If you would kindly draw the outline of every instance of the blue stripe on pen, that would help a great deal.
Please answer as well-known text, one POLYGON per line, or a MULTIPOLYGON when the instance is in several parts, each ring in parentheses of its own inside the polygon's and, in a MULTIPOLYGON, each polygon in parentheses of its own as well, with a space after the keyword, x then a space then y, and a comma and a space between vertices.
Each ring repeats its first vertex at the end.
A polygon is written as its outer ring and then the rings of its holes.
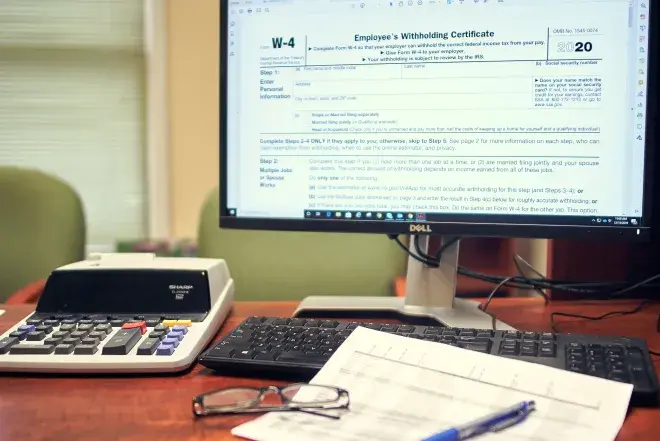
POLYGON ((445 431, 435 434, 423 439, 422 441, 459 441, 459 431, 456 429, 450 429, 445 431))

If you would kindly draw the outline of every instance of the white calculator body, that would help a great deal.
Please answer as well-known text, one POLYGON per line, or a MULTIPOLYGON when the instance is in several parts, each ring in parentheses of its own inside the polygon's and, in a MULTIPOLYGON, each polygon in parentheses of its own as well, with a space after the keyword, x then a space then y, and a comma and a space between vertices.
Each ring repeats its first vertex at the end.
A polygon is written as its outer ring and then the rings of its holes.
POLYGON ((234 297, 234 284, 224 259, 158 257, 150 253, 121 254, 95 254, 87 260, 60 267, 51 273, 34 312, 0 336, 0 372, 69 373, 148 373, 182 371, 190 367, 216 334, 230 312, 234 297))

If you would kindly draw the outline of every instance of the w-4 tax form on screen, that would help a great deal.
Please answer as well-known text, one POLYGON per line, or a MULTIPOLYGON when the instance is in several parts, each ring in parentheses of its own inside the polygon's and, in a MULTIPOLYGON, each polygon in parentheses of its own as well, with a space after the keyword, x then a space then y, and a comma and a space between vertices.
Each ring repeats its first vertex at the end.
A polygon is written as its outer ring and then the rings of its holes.
POLYGON ((235 428, 232 434, 258 441, 290 440, 295 441, 418 441, 433 433, 480 418, 523 401, 534 400, 537 408, 523 423, 500 432, 483 435, 478 440, 539 441, 613 441, 624 421, 633 386, 531 363, 484 354, 433 342, 412 339, 359 327, 349 336, 311 383, 337 386, 347 389, 350 395, 350 410, 338 411, 341 418, 336 420, 300 413, 271 413, 235 428))
POLYGON ((548 217, 641 216, 642 208, 648 50, 648 12, 645 2, 622 0, 535 0, 407 2, 366 0, 353 9, 350 1, 315 0, 306 2, 269 2, 268 12, 237 9, 231 19, 228 38, 227 89, 228 206, 239 216, 301 218, 306 210, 341 210, 421 212, 471 216, 499 214, 548 217))

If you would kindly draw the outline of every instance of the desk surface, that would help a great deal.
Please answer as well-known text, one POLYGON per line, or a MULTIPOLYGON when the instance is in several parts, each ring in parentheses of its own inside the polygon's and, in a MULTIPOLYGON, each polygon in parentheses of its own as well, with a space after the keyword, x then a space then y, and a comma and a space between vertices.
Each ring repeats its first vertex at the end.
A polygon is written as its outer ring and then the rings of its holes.
MULTIPOLYGON (((92 378, 70 378, 0 376, 0 440, 22 440, 74 441, 79 440, 115 441, 176 440, 186 441, 207 440, 219 441, 234 440, 228 431, 249 418, 244 416, 193 418, 191 410, 191 397, 222 386, 281 384, 264 380, 244 379, 216 376, 208 369, 197 366, 186 374, 179 376, 92 378)), ((596 302, 556 302, 546 309, 541 301, 534 299, 496 299, 491 305, 492 311, 506 322, 522 330, 550 331, 549 312, 558 311, 595 315, 613 310, 633 308, 637 302, 623 301, 604 304, 596 302)), ((660 334, 655 331, 656 319, 660 305, 652 305, 637 314, 612 318, 594 322, 575 320, 564 322, 562 332, 627 335, 646 338, 651 349, 660 350, 660 334)), ((628 417, 617 440, 649 441, 656 439, 660 430, 660 409, 634 409, 628 417)), ((244 302, 236 304, 232 314, 218 335, 222 335, 234 327, 246 316, 255 315, 288 316, 293 312, 296 304, 292 302, 244 302)), ((6 313, 0 317, 0 333, 34 310, 31 305, 2 305, 6 313)), ((656 372, 660 370, 660 358, 655 362, 656 372)))

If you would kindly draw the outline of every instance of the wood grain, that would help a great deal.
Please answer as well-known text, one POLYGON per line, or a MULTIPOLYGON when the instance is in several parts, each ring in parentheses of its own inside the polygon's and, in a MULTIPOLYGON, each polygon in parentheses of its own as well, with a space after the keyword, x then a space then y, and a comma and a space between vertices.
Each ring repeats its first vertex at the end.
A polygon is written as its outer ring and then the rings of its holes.
MULTIPOLYGON (((194 418, 191 411, 191 397, 216 388, 241 385, 283 384, 271 381, 217 376, 201 366, 197 366, 188 373, 176 376, 108 377, 95 378, 0 375, 0 440, 5 441, 87 441, 204 440, 223 441, 236 439, 230 435, 230 429, 249 419, 247 416, 194 418)), ((552 310, 594 315, 613 310, 633 308, 636 303, 632 301, 610 302, 556 302, 546 308, 538 299, 496 299, 491 305, 492 311, 506 322, 523 330, 546 331, 550 330, 549 315, 552 310)), ((627 335, 646 338, 651 349, 660 349, 660 335, 656 331, 656 321, 660 306, 652 305, 638 314, 613 318, 595 322, 572 320, 563 322, 562 332, 627 335)), ((649 441, 657 439, 660 428, 660 409, 632 409, 617 440, 649 441)), ((244 317, 252 315, 289 316, 297 304, 290 302, 243 302, 236 304, 232 314, 219 333, 223 335, 238 324, 244 317)), ((6 309, 6 313, 0 316, 0 333, 33 311, 33 305, 0 305, 0 309, 6 309)), ((660 363, 654 364, 658 372, 660 363)))

